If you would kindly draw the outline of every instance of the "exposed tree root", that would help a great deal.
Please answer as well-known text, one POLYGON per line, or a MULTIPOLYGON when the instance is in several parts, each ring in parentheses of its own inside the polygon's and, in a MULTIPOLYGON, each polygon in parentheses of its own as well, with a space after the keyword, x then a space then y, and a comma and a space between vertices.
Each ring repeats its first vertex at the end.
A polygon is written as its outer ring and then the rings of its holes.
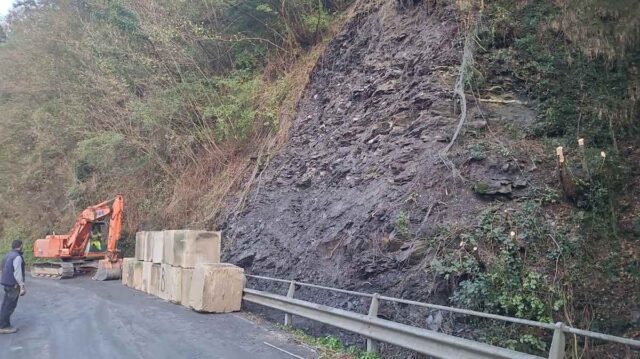
POLYGON ((460 109, 460 118, 455 132, 449 144, 441 151, 441 155, 445 155, 451 148, 455 142, 467 118, 467 103, 465 93, 466 76, 469 73, 474 61, 474 54, 476 43, 477 31, 477 27, 476 23, 472 23, 466 35, 461 64, 459 68, 459 75, 454 88, 454 100, 459 101, 460 109))

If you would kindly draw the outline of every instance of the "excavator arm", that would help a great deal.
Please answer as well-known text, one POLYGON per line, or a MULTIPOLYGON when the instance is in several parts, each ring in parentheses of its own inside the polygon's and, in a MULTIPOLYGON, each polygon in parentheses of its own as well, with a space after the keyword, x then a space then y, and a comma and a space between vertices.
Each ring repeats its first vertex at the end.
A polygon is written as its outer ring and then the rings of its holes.
POLYGON ((85 250, 89 243, 91 228, 94 223, 110 217, 109 226, 106 257, 112 261, 118 260, 117 243, 121 234, 124 201, 122 195, 118 195, 113 199, 85 209, 79 216, 66 241, 64 241, 61 252, 61 257, 79 258, 85 256, 85 250))
POLYGON ((111 211, 111 218, 109 224, 109 229, 107 249, 107 257, 111 262, 118 260, 117 244, 120 238, 121 234, 123 218, 124 201, 121 195, 117 195, 112 204, 111 211))

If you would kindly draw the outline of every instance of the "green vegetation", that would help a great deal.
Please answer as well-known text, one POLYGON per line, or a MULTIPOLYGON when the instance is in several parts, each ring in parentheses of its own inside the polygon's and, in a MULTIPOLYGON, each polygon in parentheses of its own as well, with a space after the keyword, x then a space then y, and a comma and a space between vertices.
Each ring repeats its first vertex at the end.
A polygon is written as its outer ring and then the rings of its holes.
MULTIPOLYGON (((436 243, 453 239, 458 248, 446 250, 431 263, 431 268, 454 284, 452 299, 454 305, 487 312, 551 323, 563 315, 565 300, 563 288, 571 282, 572 278, 560 272, 557 263, 571 253, 573 245, 560 230, 545 221, 543 208, 537 202, 529 201, 515 208, 499 205, 489 207, 482 214, 477 225, 453 233, 449 230, 443 230, 436 238, 436 243)), ((495 324, 478 321, 475 325, 485 329, 484 335, 487 342, 527 352, 543 351, 546 343, 533 333, 495 324)))
POLYGON ((396 219, 394 228, 397 233, 400 237, 402 239, 406 239, 410 236, 409 225, 409 218, 406 212, 401 212, 396 219))
POLYGON ((546 322, 551 322, 554 311, 561 310, 562 302, 557 294, 558 290, 550 277, 543 273, 533 270, 530 264, 540 258, 548 257, 554 259, 560 255, 554 247, 549 245, 548 237, 564 244, 563 236, 547 224, 540 221, 540 206, 533 202, 527 202, 515 213, 511 210, 501 210, 497 207, 491 207, 484 212, 478 225, 471 231, 460 235, 460 248, 433 262, 432 267, 439 273, 446 276, 455 275, 462 279, 452 298, 455 304, 475 309, 546 322))
POLYGON ((469 146, 468 145, 468 150, 470 159, 477 161, 485 160, 486 156, 486 149, 484 145, 480 143, 475 143, 469 146))
MULTIPOLYGON (((587 157, 594 162, 589 168, 600 169, 599 173, 581 187, 587 203, 580 204, 593 209, 585 224, 596 218, 611 222, 614 211, 609 204, 616 202, 634 164, 621 153, 621 148, 634 142, 640 132, 640 125, 637 120, 640 115, 640 77, 637 72, 640 56, 639 19, 632 14, 640 10, 638 3, 634 1, 565 0, 562 7, 550 1, 531 1, 516 4, 510 1, 487 1, 483 16, 486 20, 480 30, 481 49, 477 60, 484 75, 476 77, 476 88, 490 92, 497 84, 504 91, 504 84, 495 83, 496 74, 509 74, 516 81, 509 90, 539 101, 539 119, 531 131, 530 136, 553 138, 553 143, 575 149, 577 138, 586 138, 588 148, 595 149, 587 157), (604 164, 598 154, 603 149, 608 156, 604 164)), ((606 226, 609 230, 616 225, 610 223, 606 226)))
POLYGON ((294 335, 295 339, 300 342, 310 346, 317 350, 320 358, 333 359, 378 359, 381 357, 378 354, 365 352, 355 346, 345 347, 338 338, 332 336, 318 337, 314 337, 307 334, 304 331, 287 326, 280 326, 280 328, 289 332, 294 335))
POLYGON ((0 144, 0 214, 0 238, 11 225, 27 227, 26 240, 43 235, 47 231, 67 231, 79 210, 122 193, 126 198, 127 217, 125 231, 133 232, 141 225, 211 225, 216 222, 227 193, 237 189, 244 174, 252 169, 251 156, 268 156, 287 134, 291 111, 326 40, 350 0, 300 0, 281 2, 277 0, 166 2, 79 0, 21 2, 6 19, 7 35, 0 31, 0 144))
MULTIPOLYGON (((640 293, 637 255, 638 241, 629 224, 621 231, 622 218, 638 218, 637 193, 628 188, 638 177, 637 157, 629 149, 637 147, 640 130, 640 78, 638 72, 640 61, 640 18, 636 15, 640 8, 637 1, 571 0, 556 1, 495 1, 459 1, 465 19, 478 18, 478 43, 474 70, 470 73, 469 88, 483 98, 499 98, 504 95, 524 97, 536 105, 539 115, 533 126, 519 126, 516 133, 512 125, 494 125, 491 131, 504 131, 518 141, 535 139, 548 145, 546 151, 553 153, 555 146, 563 146, 569 158, 566 170, 574 188, 563 196, 559 190, 562 186, 533 189, 531 197, 523 203, 492 204, 482 213, 477 225, 441 229, 435 237, 438 252, 430 267, 451 283, 451 302, 459 306, 546 322, 560 321, 581 327, 617 333, 633 330, 633 324, 619 310, 635 304, 640 293), (588 171, 584 170, 577 144, 577 138, 584 138, 587 144, 584 159, 588 171)), ((510 325, 473 323, 482 328, 485 341, 533 353, 543 351, 546 345, 543 333, 530 332, 510 325)), ((479 147, 480 136, 466 149, 471 160, 482 160, 494 150, 479 147)), ((499 154, 511 158, 526 157, 526 150, 506 146, 499 154)), ((486 182, 479 181, 473 188, 476 193, 485 193, 490 189, 486 182)), ((577 357, 583 343, 571 341, 572 356, 577 357)), ((553 155, 544 160, 552 163, 553 155)))
POLYGON ((615 147, 621 139, 638 133, 638 124, 633 121, 639 110, 637 64, 640 54, 637 31, 640 26, 637 17, 638 3, 634 1, 566 0, 564 9, 550 1, 531 1, 517 4, 512 1, 489 1, 485 10, 486 21, 479 34, 482 45, 478 60, 484 69, 481 81, 492 82, 494 73, 508 72, 518 81, 517 85, 529 96, 541 101, 541 119, 535 133, 556 137, 561 136, 571 140, 581 136, 597 146, 615 147), (598 26, 607 30, 596 30, 598 26))
POLYGON ((23 240, 23 257, 27 263, 31 263, 34 261, 33 254, 33 242, 24 239, 28 238, 29 233, 26 229, 20 226, 12 226, 4 230, 4 235, 2 239, 0 239, 0 258, 4 257, 5 254, 11 250, 11 243, 15 240, 23 240))

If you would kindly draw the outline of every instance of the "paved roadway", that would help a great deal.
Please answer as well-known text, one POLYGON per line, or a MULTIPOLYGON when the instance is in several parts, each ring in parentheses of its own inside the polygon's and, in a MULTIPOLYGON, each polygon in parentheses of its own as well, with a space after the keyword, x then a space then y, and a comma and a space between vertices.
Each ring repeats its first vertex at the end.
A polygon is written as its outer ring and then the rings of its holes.
POLYGON ((26 358, 98 359, 141 358, 246 359, 317 358, 314 352, 293 342, 288 334, 281 332, 267 324, 258 324, 243 313, 223 314, 201 314, 138 291, 122 286, 119 281, 97 282, 85 277, 61 280, 27 278, 27 296, 21 298, 11 323, 20 329, 16 334, 0 335, 0 359, 26 358))

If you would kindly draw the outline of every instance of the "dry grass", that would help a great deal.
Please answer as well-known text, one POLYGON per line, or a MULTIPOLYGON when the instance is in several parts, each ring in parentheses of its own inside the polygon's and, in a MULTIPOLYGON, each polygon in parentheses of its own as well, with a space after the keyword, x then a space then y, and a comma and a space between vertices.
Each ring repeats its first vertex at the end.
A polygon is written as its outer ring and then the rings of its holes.
POLYGON ((640 40, 640 16, 636 16, 640 11, 640 3, 636 1, 579 0, 555 0, 563 9, 559 20, 551 24, 552 28, 563 31, 571 41, 579 46, 585 55, 593 58, 603 56, 611 60, 618 59, 625 54, 627 49, 637 45, 640 40), (585 19, 592 19, 586 22, 585 19))
POLYGON ((162 216, 165 224, 173 226, 188 225, 199 227, 217 226, 225 215, 236 215, 242 208, 251 190, 260 183, 261 173, 271 159, 287 142, 297 110, 297 106, 318 60, 325 50, 330 40, 341 30, 342 26, 353 14, 353 7, 333 22, 323 41, 307 51, 300 50, 293 58, 285 59, 275 56, 265 68, 263 77, 267 90, 261 92, 256 100, 260 107, 267 107, 274 91, 280 91, 286 95, 279 102, 277 110, 278 121, 276 129, 257 131, 246 147, 239 149, 226 149, 227 154, 225 163, 221 166, 214 163, 206 164, 197 168, 187 168, 175 181, 162 216), (278 79, 274 72, 285 74, 278 79))

